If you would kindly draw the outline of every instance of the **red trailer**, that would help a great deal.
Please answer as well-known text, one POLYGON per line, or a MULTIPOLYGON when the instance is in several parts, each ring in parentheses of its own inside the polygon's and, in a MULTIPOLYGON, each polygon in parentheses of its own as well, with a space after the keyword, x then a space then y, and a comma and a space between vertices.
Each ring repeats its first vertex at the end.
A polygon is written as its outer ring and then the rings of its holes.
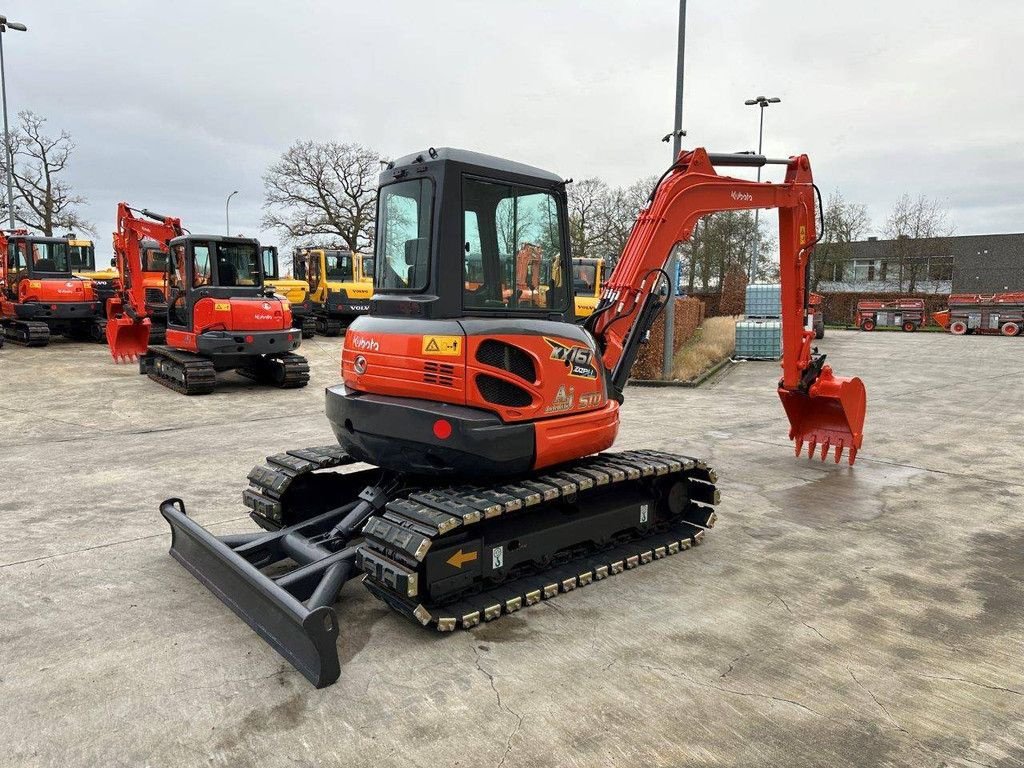
POLYGON ((1024 328, 1024 293, 1002 293, 989 295, 975 294, 956 294, 949 296, 948 309, 934 313, 932 317, 935 322, 955 335, 963 335, 975 333, 984 334, 1001 334, 1007 336, 1018 336, 1024 328))
POLYGON ((906 332, 913 332, 925 323, 926 316, 924 299, 898 299, 893 301, 863 300, 857 303, 856 323, 863 331, 872 331, 879 327, 887 327, 900 328, 906 332))

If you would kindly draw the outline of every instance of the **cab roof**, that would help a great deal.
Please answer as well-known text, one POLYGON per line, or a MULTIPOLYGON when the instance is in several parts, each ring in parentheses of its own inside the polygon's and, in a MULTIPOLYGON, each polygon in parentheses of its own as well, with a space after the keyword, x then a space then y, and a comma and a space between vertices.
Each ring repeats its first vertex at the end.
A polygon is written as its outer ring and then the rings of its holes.
POLYGON ((457 148, 442 147, 438 148, 430 148, 424 151, 407 155, 389 163, 387 170, 381 174, 381 182, 393 180, 393 170, 407 166, 437 162, 450 162, 473 167, 482 171, 490 170, 532 177, 552 183, 561 183, 565 180, 560 176, 540 168, 494 156, 457 148))

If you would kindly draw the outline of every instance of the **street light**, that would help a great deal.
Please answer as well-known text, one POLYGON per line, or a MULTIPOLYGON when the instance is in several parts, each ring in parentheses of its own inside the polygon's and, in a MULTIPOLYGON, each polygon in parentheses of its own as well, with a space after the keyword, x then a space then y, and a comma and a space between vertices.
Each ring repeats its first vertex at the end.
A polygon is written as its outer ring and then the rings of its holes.
POLYGON ((226 231, 226 235, 230 237, 229 210, 229 206, 231 198, 235 195, 238 194, 238 190, 235 190, 227 196, 225 207, 226 231))
POLYGON ((6 165, 6 176, 9 217, 9 229, 15 229, 15 223, 13 201, 13 155, 9 132, 6 91, 5 72, 3 50, 3 41, 4 33, 9 29, 19 31, 27 31, 27 27, 23 24, 10 21, 4 16, 0 16, 0 90, 2 96, 6 165))
MULTIPOLYGON (((760 110, 758 150, 758 155, 762 155, 764 111, 770 104, 781 103, 781 98, 759 96, 753 99, 746 100, 744 104, 748 106, 759 106, 760 110)), ((760 232, 759 227, 759 209, 755 209, 755 237, 753 253, 749 273, 751 282, 756 282, 756 273, 759 251, 760 232)), ((761 166, 757 170, 757 181, 761 182, 761 166)))

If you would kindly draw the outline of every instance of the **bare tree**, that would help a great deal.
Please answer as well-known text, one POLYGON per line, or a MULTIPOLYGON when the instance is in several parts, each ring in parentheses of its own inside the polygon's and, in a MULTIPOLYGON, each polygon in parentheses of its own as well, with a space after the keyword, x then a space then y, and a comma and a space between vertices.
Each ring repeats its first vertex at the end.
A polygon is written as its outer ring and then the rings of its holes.
POLYGON ((847 202, 837 188, 830 195, 824 209, 824 232, 821 240, 815 247, 812 262, 812 290, 816 290, 821 281, 828 281, 832 279, 834 265, 848 260, 851 252, 850 243, 862 239, 871 223, 865 205, 847 202))
POLYGON ((568 202, 570 239, 573 256, 583 258, 605 255, 599 252, 603 237, 603 227, 605 223, 600 214, 608 194, 608 185, 602 180, 595 177, 583 179, 568 186, 567 190, 568 202))
POLYGON ((931 258, 949 256, 949 245, 946 239, 953 234, 953 227, 948 223, 946 210, 940 203, 921 195, 914 199, 905 193, 896 204, 886 221, 885 230, 887 237, 893 240, 893 251, 898 263, 900 290, 915 291, 917 282, 923 273, 927 278, 926 269, 931 258))
POLYGON ((84 197, 74 194, 70 184, 60 177, 68 168, 75 146, 69 133, 63 130, 56 137, 45 134, 46 119, 30 111, 21 111, 18 116, 20 122, 10 138, 14 162, 12 177, 15 190, 14 212, 16 221, 28 229, 35 230, 46 236, 53 236, 55 232, 80 231, 95 233, 95 228, 80 212, 79 207, 87 202, 84 197))
MULTIPOLYGON (((682 256, 685 260, 688 292, 709 290, 722 286, 726 274, 735 269, 746 270, 758 234, 752 211, 722 211, 703 217, 696 227, 682 256)), ((771 260, 770 256, 764 254, 763 259, 771 260)), ((764 244, 766 240, 763 236, 760 243, 764 244)), ((766 247, 765 253, 770 253, 770 248, 766 247)))
POLYGON ((381 155, 374 150, 360 145, 335 142, 297 141, 283 153, 280 159, 268 168, 263 177, 265 197, 263 223, 264 228, 281 230, 288 241, 294 242, 313 238, 338 237, 354 252, 371 247, 374 238, 378 175, 380 171, 381 155))
POLYGON ((625 246, 634 224, 641 210, 646 203, 657 179, 653 176, 636 181, 631 186, 609 189, 600 207, 599 215, 602 221, 601 225, 603 254, 607 261, 606 273, 610 273, 621 254, 625 246))

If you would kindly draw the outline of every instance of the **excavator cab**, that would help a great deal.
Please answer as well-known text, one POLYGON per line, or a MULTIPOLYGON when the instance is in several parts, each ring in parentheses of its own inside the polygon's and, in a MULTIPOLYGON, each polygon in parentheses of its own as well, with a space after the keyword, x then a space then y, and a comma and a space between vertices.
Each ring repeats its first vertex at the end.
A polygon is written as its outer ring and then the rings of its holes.
POLYGON ((168 328, 190 332, 194 329, 196 309, 206 297, 214 299, 214 307, 234 297, 255 297, 263 295, 263 275, 257 241, 241 238, 188 235, 170 240, 168 265, 168 328))

